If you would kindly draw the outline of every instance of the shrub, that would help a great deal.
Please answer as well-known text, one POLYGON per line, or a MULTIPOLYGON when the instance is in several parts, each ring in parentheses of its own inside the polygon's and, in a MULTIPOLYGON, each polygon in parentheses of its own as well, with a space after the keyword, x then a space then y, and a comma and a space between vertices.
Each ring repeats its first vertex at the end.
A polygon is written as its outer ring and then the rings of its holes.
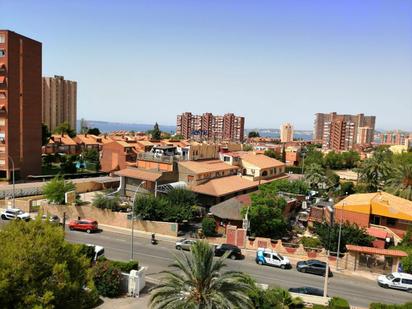
POLYGON ((101 193, 96 193, 94 197, 92 202, 93 206, 94 206, 101 209, 111 209, 112 211, 116 211, 120 209, 120 199, 118 195, 113 195, 109 196, 105 194, 101 193))
POLYGON ((62 177, 58 176, 57 176, 43 186, 43 193, 46 197, 48 201, 48 202, 56 204, 61 204, 59 205, 65 204, 65 193, 70 191, 74 191, 75 189, 75 185, 70 181, 65 181, 62 177))
POLYGON ((349 309, 350 307, 348 301, 342 298, 337 297, 333 297, 330 301, 329 304, 329 308, 334 309, 349 309))
POLYGON ((103 261, 96 264, 93 269, 93 280, 97 290, 100 295, 108 297, 118 297, 121 293, 121 270, 117 267, 113 265, 110 261, 103 261))
POLYGON ((111 263, 114 267, 119 268, 122 272, 129 273, 130 273, 131 270, 138 270, 139 268, 139 262, 137 261, 130 261, 126 262, 120 261, 111 261, 111 263))
POLYGON ((202 229, 205 236, 208 237, 215 236, 216 234, 216 222, 214 218, 210 217, 205 217, 202 221, 202 229))
POLYGON ((412 302, 407 302, 409 303, 402 304, 396 305, 398 304, 387 304, 375 303, 371 303, 369 306, 370 309, 412 309, 412 302))
POLYGON ((302 245, 306 248, 317 248, 321 246, 321 242, 318 238, 312 237, 302 237, 300 241, 302 245))

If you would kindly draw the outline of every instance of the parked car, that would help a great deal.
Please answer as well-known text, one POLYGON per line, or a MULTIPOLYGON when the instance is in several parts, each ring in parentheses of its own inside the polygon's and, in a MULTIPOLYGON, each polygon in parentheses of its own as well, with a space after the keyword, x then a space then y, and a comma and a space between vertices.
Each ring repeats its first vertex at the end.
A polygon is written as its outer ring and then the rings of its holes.
POLYGON ((275 251, 273 251, 269 249, 262 248, 258 248, 256 252, 256 263, 260 265, 267 265, 279 267, 283 269, 290 269, 291 265, 289 259, 286 257, 284 257, 275 251))
MULTIPOLYGON (((313 260, 300 261, 298 262, 296 267, 299 272, 316 274, 325 276, 326 272, 326 263, 321 261, 312 259, 313 260)), ((333 275, 329 267, 329 274, 328 272, 329 277, 332 277, 333 275)))
POLYGON ((48 221, 55 224, 61 224, 61 222, 60 218, 56 215, 46 216, 48 215, 42 215, 42 221, 48 221))
POLYGON ((4 220, 20 220, 29 221, 30 219, 30 215, 17 208, 10 208, 3 210, 1 214, 1 218, 4 220))
POLYGON ((322 296, 323 298, 324 292, 324 291, 325 290, 312 287, 299 287, 295 288, 289 288, 288 291, 294 293, 305 294, 309 295, 322 296))
POLYGON ((105 255, 105 251, 103 246, 96 245, 92 244, 86 244, 86 246, 94 248, 94 252, 93 256, 90 256, 91 260, 94 262, 96 262, 97 261, 99 257, 101 257, 105 255))
POLYGON ((240 248, 234 245, 228 244, 220 244, 215 247, 215 255, 218 256, 223 256, 225 253, 229 251, 230 253, 228 257, 233 260, 242 258, 243 256, 241 252, 240 248))
POLYGON ((395 272, 387 275, 382 275, 378 277, 377 281, 379 286, 386 288, 390 288, 408 291, 408 292, 412 293, 412 274, 411 274, 395 272))
POLYGON ((196 242, 196 240, 192 240, 183 238, 183 239, 180 240, 176 242, 176 246, 175 246, 177 250, 190 250, 191 246, 196 242))
POLYGON ((72 230, 78 230, 85 231, 88 233, 98 231, 98 223, 96 220, 90 219, 83 219, 79 220, 73 220, 69 222, 69 229, 72 230))

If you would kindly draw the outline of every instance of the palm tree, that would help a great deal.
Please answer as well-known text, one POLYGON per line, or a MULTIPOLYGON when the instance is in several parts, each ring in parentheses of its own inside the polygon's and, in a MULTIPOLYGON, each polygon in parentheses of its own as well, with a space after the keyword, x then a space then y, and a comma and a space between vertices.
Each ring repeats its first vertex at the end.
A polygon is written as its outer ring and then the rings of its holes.
POLYGON ((412 164, 408 164, 406 165, 401 165, 396 168, 392 176, 388 181, 387 191, 388 191, 396 195, 401 197, 412 201, 412 164))
POLYGON ((306 167, 305 172, 305 178, 306 182, 310 185, 311 188, 320 188, 319 185, 324 184, 326 180, 325 176, 325 172, 321 165, 314 163, 313 163, 306 167))
POLYGON ((226 266, 224 262, 227 257, 227 254, 215 261, 213 260, 214 254, 212 247, 207 243, 203 241, 197 241, 191 248, 191 253, 175 257, 175 262, 169 266, 177 270, 177 272, 169 271, 163 271, 166 275, 160 284, 153 289, 150 303, 152 308, 176 309, 183 308, 194 308, 198 309, 209 308, 217 309, 224 308, 253 308, 253 305, 247 294, 252 288, 248 280, 247 275, 236 271, 221 272, 222 268, 226 266))
POLYGON ((367 185, 369 192, 375 192, 383 188, 386 182, 390 176, 392 170, 390 166, 388 161, 381 160, 380 156, 375 156, 371 158, 364 161, 360 168, 360 177, 361 181, 367 185))

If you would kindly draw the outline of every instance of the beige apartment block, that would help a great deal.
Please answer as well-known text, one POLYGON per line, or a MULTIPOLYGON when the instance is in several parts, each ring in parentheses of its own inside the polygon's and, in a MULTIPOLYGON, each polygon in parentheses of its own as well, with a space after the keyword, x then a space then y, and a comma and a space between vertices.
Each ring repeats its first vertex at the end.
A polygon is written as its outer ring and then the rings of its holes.
POLYGON ((284 123, 286 124, 282 124, 280 128, 280 135, 281 141, 282 143, 291 142, 293 141, 293 126, 289 123, 284 123))
POLYGON ((50 131, 52 131, 62 123, 67 122, 69 123, 72 129, 76 129, 77 107, 77 82, 73 81, 65 80, 63 76, 59 76, 55 75, 54 77, 43 77, 42 82, 42 122, 47 125, 50 131))

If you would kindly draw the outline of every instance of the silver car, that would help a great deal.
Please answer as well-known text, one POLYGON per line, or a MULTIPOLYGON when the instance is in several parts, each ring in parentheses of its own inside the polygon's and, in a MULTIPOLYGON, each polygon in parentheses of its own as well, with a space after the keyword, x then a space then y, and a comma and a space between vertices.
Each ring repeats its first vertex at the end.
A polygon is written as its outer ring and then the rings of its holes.
POLYGON ((176 242, 176 246, 175 246, 177 250, 190 250, 191 246, 197 241, 195 240, 185 239, 185 238, 176 242))

